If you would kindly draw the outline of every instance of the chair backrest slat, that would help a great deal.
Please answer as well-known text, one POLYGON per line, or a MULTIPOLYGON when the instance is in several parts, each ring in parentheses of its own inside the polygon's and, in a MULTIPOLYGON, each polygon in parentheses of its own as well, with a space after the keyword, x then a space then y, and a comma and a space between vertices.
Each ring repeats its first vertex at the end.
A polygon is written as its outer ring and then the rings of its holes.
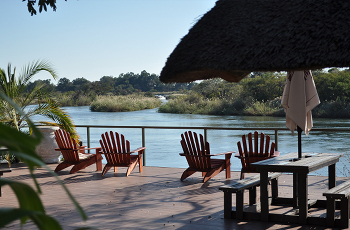
POLYGON ((256 130, 254 133, 254 151, 253 155, 256 156, 260 155, 258 153, 258 146, 259 148, 258 140, 259 142, 258 137, 258 133, 256 130))
POLYGON ((246 135, 242 135, 242 140, 244 153, 244 157, 248 157, 249 156, 248 153, 247 145, 246 140, 246 135))
POLYGON ((109 163, 114 165, 119 164, 129 164, 131 160, 130 158, 130 154, 126 154, 130 152, 130 143, 127 139, 126 141, 124 135, 120 135, 116 132, 110 131, 110 136, 107 131, 105 133, 101 135, 102 140, 101 138, 100 142, 102 150, 106 158, 107 163, 109 163))
POLYGON ((253 156, 253 150, 254 152, 253 148, 252 139, 252 135, 250 132, 248 135, 248 139, 249 149, 248 156, 251 156, 249 157, 253 156))
POLYGON ((270 137, 268 134, 266 137, 265 151, 264 155, 267 156, 269 153, 270 137))
POLYGON ((251 169, 250 164, 260 160, 258 159, 261 158, 266 158, 270 157, 274 155, 275 149, 275 143, 273 142, 270 143, 270 136, 263 133, 260 134, 260 144, 259 141, 259 135, 257 131, 255 131, 254 134, 254 152, 253 150, 252 137, 252 133, 250 133, 246 136, 247 135, 242 135, 242 143, 241 145, 241 141, 237 143, 238 149, 240 155, 242 166, 242 168, 251 169), (248 140, 249 150, 247 147, 247 138, 248 140), (243 143, 243 149, 242 146, 243 143))
POLYGON ((265 155, 264 154, 264 142, 265 134, 263 133, 261 133, 260 142, 260 150, 258 155, 261 156, 265 155))
POLYGON ((62 155, 65 161, 70 162, 79 162, 78 147, 75 140, 71 138, 70 134, 66 131, 61 129, 55 131, 55 139, 59 148, 60 148, 62 155))
POLYGON ((207 169, 211 168, 210 157, 203 157, 203 155, 210 155, 209 144, 209 143, 204 141, 203 135, 199 134, 199 137, 196 132, 195 132, 188 131, 183 134, 181 134, 181 145, 185 154, 186 154, 186 158, 190 167, 200 169, 207 169))

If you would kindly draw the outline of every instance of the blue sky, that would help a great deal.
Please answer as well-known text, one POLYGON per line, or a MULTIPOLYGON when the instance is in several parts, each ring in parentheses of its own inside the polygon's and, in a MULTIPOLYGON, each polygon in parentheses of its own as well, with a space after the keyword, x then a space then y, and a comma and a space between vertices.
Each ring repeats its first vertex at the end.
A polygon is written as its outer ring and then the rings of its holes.
MULTIPOLYGON (((116 77, 120 74, 129 72, 140 73, 143 69, 150 73, 159 74, 167 58, 181 39, 201 16, 211 9, 215 4, 216 0, 66 0, 58 0, 56 13, 50 7, 47 12, 42 12, 32 17, 27 10, 26 2, 19 0, 0 0, 0 26, 2 33, 0 40, 1 51, 0 60, 0 68, 6 69, 9 62, 20 71, 22 67, 37 59, 49 61, 58 72, 59 77, 65 77, 71 80, 82 77, 94 82, 105 76, 112 76, 116 77)), ((51 77, 47 74, 41 74, 34 79, 47 79, 51 77)))

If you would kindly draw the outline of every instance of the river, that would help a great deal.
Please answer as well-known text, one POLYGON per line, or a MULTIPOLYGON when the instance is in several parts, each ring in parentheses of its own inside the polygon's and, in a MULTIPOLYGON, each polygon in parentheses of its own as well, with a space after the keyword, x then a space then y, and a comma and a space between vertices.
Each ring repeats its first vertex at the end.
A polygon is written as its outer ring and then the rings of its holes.
MULTIPOLYGON (((153 109, 130 112, 91 112, 88 106, 81 106, 77 107, 62 107, 71 117, 76 125, 105 125, 128 126, 173 126, 186 127, 190 126, 231 127, 240 127, 253 128, 258 127, 285 128, 285 118, 281 117, 241 116, 221 116, 186 114, 178 114, 158 113, 157 109, 153 109)), ((180 143, 180 134, 188 130, 156 129, 146 129, 146 166, 185 168, 188 167, 185 157, 178 156, 182 150, 180 143)), ((337 176, 349 176, 350 165, 348 156, 349 146, 350 129, 349 132, 332 132, 310 131, 309 136, 302 135, 302 149, 304 153, 330 152, 346 154, 337 165, 337 176)), ((241 136, 250 131, 230 131, 208 130, 208 141, 210 144, 212 154, 229 151, 237 151, 237 142, 241 140, 241 136)), ((291 152, 297 152, 297 133, 293 134, 289 131, 279 131, 279 135, 278 148, 282 155, 291 152)), ((314 128, 350 128, 350 124, 350 120, 346 119, 314 119, 314 128)), ((141 129, 114 129, 114 131, 124 134, 126 138, 131 142, 131 149, 134 149, 142 145, 142 134, 141 129)), ((111 130, 104 128, 91 128, 90 132, 91 140, 91 147, 98 147, 100 137, 102 133, 111 130)), ((231 163, 231 171, 240 171, 241 165, 240 160, 232 156, 231 163)), ((78 128, 77 131, 85 144, 87 139, 86 128, 78 128)), ((327 175, 327 169, 322 169, 312 173, 315 175, 327 175)), ((263 133, 270 134, 272 141, 274 138, 274 131, 267 131, 263 133)), ((204 134, 201 129, 196 132, 204 134)))

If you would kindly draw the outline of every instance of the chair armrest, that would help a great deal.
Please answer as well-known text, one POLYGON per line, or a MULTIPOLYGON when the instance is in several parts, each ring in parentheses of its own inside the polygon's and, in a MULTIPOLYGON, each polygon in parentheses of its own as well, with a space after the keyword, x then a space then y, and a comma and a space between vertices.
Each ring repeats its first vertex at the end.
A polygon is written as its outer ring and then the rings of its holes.
POLYGON ((210 156, 214 156, 223 155, 235 153, 235 151, 230 151, 228 152, 221 153, 213 154, 208 155, 210 156))
POLYGON ((101 147, 96 147, 92 148, 84 148, 80 150, 86 150, 97 149, 101 149, 101 147))
POLYGON ((215 154, 205 155, 191 155, 183 153, 179 153, 180 156, 189 156, 204 157, 208 157, 212 156, 225 155, 235 153, 235 151, 232 151, 228 152, 215 154))
MULTIPOLYGON (((280 151, 276 151, 269 157, 276 157, 280 155, 280 151)), ((246 157, 241 157, 238 151, 235 155, 235 157, 240 158, 238 159, 243 159, 246 157)))
POLYGON ((128 152, 128 154, 131 153, 129 154, 139 152, 144 150, 145 149, 147 148, 145 147, 140 147, 132 151, 128 152))

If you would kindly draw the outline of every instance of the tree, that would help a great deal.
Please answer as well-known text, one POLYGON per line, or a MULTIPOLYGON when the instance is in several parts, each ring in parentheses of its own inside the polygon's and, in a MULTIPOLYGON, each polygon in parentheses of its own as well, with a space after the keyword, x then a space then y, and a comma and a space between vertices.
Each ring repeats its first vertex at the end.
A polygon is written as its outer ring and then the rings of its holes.
POLYGON ((8 64, 7 73, 2 69, 0 69, 0 91, 17 104, 23 110, 28 111, 24 117, 21 113, 16 112, 16 109, 9 103, 6 100, 0 99, 0 122, 15 128, 20 131, 23 127, 28 126, 26 119, 35 115, 41 115, 54 122, 39 121, 38 124, 53 125, 57 125, 66 130, 74 136, 76 135, 73 123, 68 114, 61 109, 56 101, 51 97, 50 92, 43 90, 44 85, 40 84, 35 86, 27 92, 29 82, 38 72, 48 72, 55 80, 57 77, 55 70, 50 66, 48 62, 42 61, 37 61, 30 64, 24 68, 22 73, 16 76, 16 68, 14 68, 12 72, 11 64, 8 64), (28 107, 33 104, 37 104, 32 107, 28 107))
POLYGON ((68 78, 62 78, 60 79, 59 79, 56 89, 57 90, 63 92, 67 92, 73 90, 73 85, 68 78))
MULTIPOLYGON (((40 14, 44 8, 45 12, 46 11, 48 6, 52 8, 54 12, 55 10, 56 12, 56 0, 39 0, 37 6, 38 4, 40 14)), ((31 13, 31 17, 32 16, 37 14, 35 7, 36 0, 22 0, 22 2, 27 2, 27 5, 29 13, 31 13)), ((68 0, 64 0, 66 1, 68 0)))

